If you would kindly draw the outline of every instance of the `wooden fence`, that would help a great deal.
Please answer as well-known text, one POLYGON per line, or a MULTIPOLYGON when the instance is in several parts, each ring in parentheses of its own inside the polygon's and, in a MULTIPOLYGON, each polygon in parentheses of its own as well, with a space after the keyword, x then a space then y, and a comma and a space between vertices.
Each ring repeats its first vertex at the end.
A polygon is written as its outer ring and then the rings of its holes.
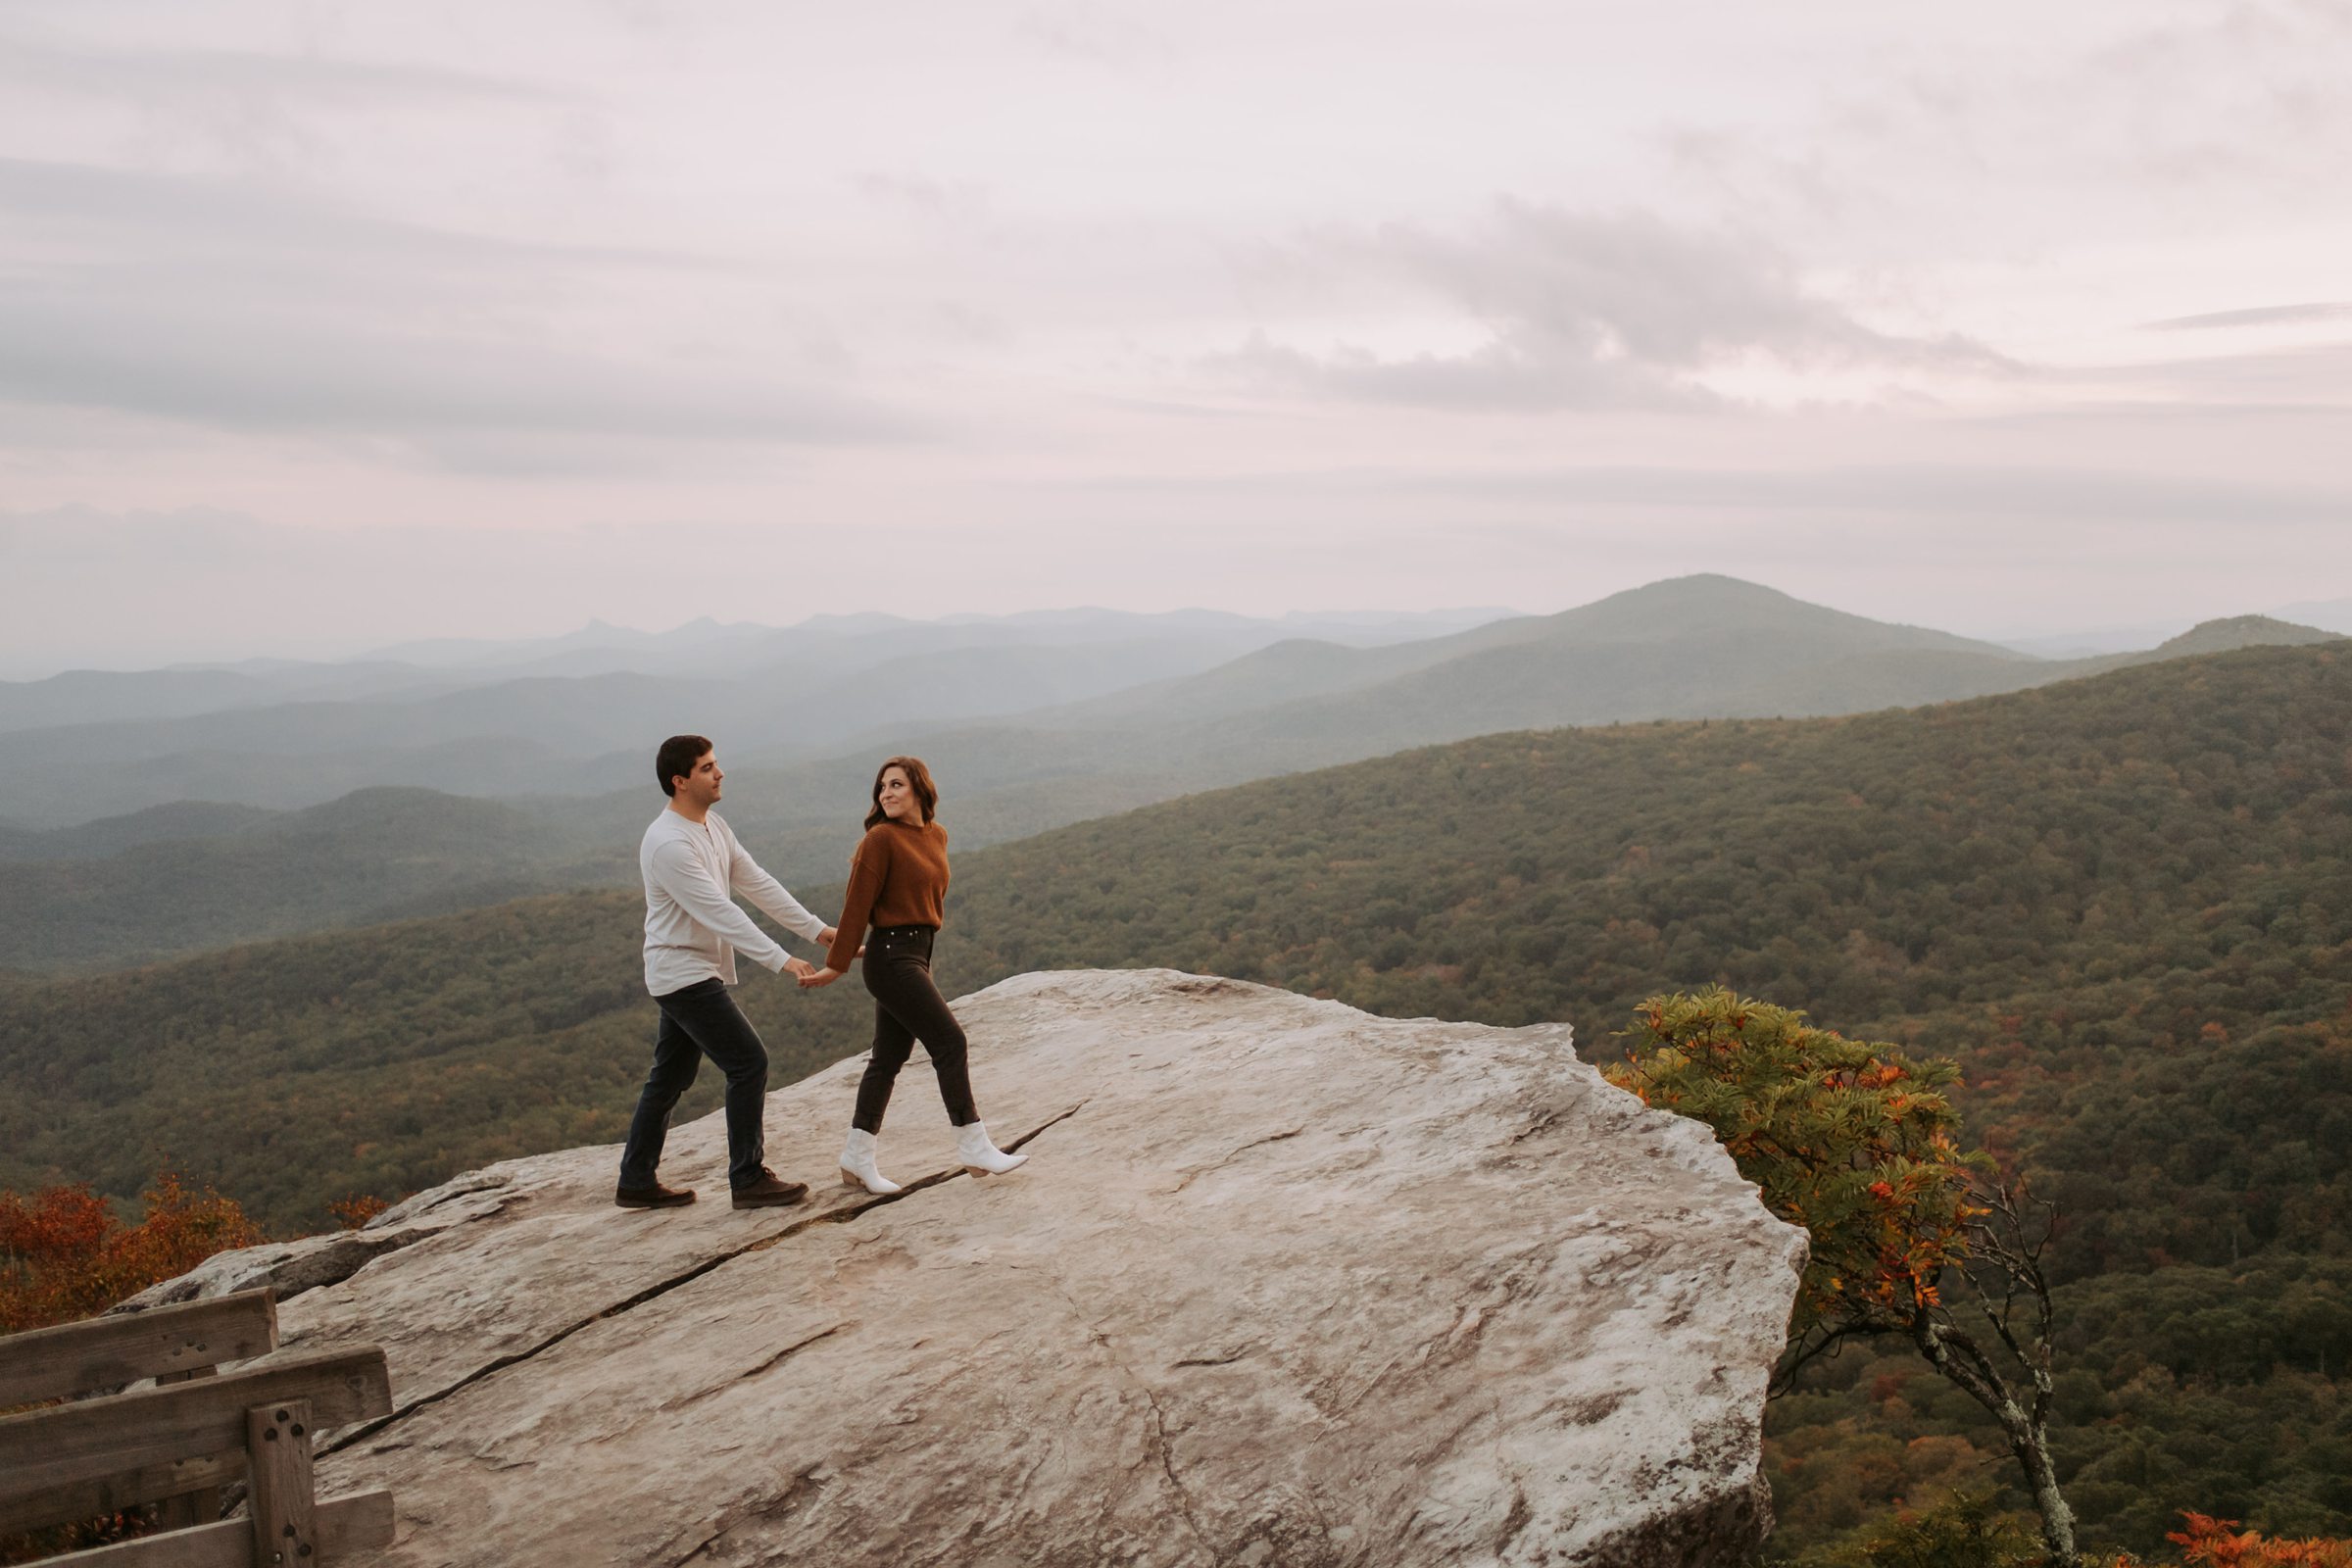
POLYGON ((0 1417, 0 1536, 110 1514, 136 1505, 163 1502, 164 1533, 46 1559, 46 1563, 140 1568, 321 1568, 390 1544, 393 1533, 392 1495, 382 1491, 319 1502, 314 1493, 313 1441, 317 1431, 389 1415, 391 1404, 385 1354, 376 1347, 278 1354, 274 1295, 262 1291, 0 1337, 0 1409, 65 1397, 70 1401, 0 1417), (220 1521, 218 1489, 244 1481, 250 1517, 220 1521), (99 1393, 150 1378, 157 1386, 124 1393, 99 1393), (217 1368, 232 1360, 251 1363, 221 1374, 217 1368))

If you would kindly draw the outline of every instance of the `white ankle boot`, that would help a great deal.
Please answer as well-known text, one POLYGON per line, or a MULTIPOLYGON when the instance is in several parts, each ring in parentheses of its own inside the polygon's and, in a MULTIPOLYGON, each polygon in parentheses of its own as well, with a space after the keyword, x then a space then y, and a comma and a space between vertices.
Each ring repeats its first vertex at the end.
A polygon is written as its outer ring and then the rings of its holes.
POLYGON ((862 1188, 870 1194, 885 1196, 902 1192, 901 1186, 890 1181, 879 1172, 877 1162, 877 1142, 875 1134, 853 1127, 849 1132, 840 1162, 843 1185, 862 1188))
POLYGON ((956 1127, 959 1159, 966 1171, 975 1176, 1001 1174, 1014 1169, 1026 1162, 1027 1154, 1004 1152, 996 1148, 982 1121, 975 1121, 956 1127))

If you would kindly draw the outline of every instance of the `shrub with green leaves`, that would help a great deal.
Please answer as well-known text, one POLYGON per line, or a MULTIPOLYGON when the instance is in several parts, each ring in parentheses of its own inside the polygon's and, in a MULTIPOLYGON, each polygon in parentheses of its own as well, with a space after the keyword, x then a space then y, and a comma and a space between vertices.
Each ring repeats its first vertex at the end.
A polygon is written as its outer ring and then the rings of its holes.
POLYGON ((1903 1331, 1917 1311, 1940 1301, 1939 1277, 1947 1261, 1966 1249, 1968 1221, 1983 1211, 1967 1200, 1974 1161, 1957 1149, 1958 1120, 1943 1091, 1958 1081, 1958 1068, 1947 1059, 1917 1060, 1886 1045, 1855 1041, 1807 1023, 1804 1013, 1710 989, 1648 999, 1637 1009, 1628 1060, 1604 1069, 1610 1081, 1653 1104, 1709 1124, 1772 1212, 1808 1230, 1813 1245, 1791 1324, 1791 1343, 1801 1346, 1852 1332, 1903 1331))

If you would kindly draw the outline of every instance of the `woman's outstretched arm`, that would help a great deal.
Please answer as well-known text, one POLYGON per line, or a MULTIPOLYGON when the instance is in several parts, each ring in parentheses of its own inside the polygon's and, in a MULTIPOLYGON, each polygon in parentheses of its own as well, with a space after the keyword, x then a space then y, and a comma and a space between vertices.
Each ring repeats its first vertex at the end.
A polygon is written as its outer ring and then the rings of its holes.
POLYGON ((863 942, 872 910, 888 879, 891 840, 881 828, 869 830, 853 858, 852 875, 844 896, 842 913, 828 953, 827 970, 845 974, 863 942))

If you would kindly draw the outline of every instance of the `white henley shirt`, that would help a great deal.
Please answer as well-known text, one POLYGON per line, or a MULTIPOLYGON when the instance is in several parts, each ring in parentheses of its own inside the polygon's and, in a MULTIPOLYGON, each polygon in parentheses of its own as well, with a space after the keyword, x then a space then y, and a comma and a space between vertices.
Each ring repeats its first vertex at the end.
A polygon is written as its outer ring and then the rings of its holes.
POLYGON ((751 858, 715 810, 701 825, 666 808, 648 828, 641 843, 640 864, 646 895, 645 972, 649 992, 659 997, 712 977, 736 984, 734 955, 738 950, 768 969, 781 971, 787 959, 786 952, 731 901, 740 894, 791 931, 814 943, 825 926, 751 858))

